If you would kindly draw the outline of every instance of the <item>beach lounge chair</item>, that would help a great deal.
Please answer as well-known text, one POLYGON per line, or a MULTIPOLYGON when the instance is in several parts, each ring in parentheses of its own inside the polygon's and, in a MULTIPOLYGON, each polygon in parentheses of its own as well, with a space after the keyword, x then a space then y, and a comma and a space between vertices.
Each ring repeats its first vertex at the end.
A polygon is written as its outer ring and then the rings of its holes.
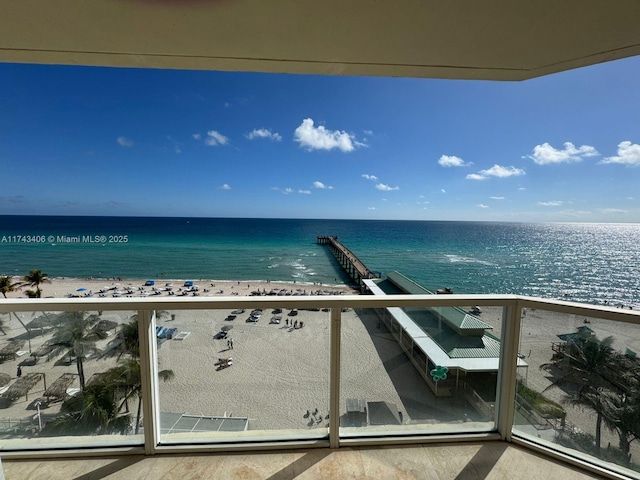
POLYGON ((227 357, 229 358, 218 358, 218 361, 213 364, 218 367, 215 369, 218 371, 229 367, 233 365, 233 361, 232 357, 227 357))

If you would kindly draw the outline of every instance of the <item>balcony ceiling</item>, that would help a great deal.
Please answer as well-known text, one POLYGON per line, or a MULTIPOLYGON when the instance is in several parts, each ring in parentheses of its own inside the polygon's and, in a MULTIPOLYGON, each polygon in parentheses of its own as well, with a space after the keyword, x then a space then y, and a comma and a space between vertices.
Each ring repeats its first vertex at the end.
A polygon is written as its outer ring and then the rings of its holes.
POLYGON ((640 54, 640 2, 636 0, 386 0, 0 0, 0 61, 5 62, 130 67, 354 75, 510 80, 519 80, 640 54))

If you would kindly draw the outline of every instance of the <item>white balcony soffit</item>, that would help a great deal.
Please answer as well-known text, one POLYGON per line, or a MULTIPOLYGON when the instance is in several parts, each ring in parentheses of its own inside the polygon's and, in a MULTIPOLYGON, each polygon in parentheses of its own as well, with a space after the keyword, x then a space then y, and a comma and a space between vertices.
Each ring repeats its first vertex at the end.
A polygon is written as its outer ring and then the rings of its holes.
POLYGON ((292 73, 509 80, 519 80, 640 54, 640 2, 636 0, 541 0, 529 1, 507 0, 268 0, 0 0, 0 62, 292 73))

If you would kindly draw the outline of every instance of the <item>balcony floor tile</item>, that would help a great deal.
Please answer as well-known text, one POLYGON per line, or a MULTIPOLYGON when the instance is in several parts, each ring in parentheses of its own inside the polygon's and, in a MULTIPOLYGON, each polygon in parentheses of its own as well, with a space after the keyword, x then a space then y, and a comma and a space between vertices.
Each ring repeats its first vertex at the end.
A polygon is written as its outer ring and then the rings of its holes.
POLYGON ((337 450, 317 449, 272 452, 163 455, 148 457, 133 455, 118 457, 39 460, 2 460, 6 479, 89 480, 107 479, 138 480, 174 479, 179 480, 203 479, 280 480, 388 479, 463 480, 481 479, 486 480, 502 479, 517 480, 556 478, 564 480, 580 480, 601 478, 520 447, 503 442, 487 442, 369 447, 348 447, 337 450))

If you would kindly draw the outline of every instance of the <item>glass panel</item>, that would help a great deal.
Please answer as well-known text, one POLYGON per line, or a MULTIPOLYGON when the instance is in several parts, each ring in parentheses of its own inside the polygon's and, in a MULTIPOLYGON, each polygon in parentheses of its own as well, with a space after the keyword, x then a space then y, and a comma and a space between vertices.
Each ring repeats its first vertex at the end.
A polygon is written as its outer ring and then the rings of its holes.
POLYGON ((2 329, 5 335, 0 344, 0 448, 7 450, 40 447, 64 447, 143 444, 143 437, 136 429, 136 413, 138 406, 139 377, 137 328, 133 331, 134 337, 123 342, 133 312, 23 312, 2 314, 2 329))
POLYGON ((279 439, 320 438, 328 436, 330 328, 330 315, 329 311, 264 308, 261 312, 239 309, 159 312, 157 322, 159 372, 169 380, 159 382, 161 443, 193 443, 279 439))
POLYGON ((494 419, 500 344, 499 338, 502 319, 502 308, 452 307, 442 308, 392 308, 347 310, 342 315, 341 386, 340 435, 347 437, 387 434, 392 434, 490 431, 495 429, 494 419))
POLYGON ((529 367, 522 371, 516 397, 516 416, 513 432, 546 443, 554 448, 565 448, 587 454, 602 460, 640 471, 640 446, 635 439, 640 433, 640 395, 638 391, 640 339, 637 325, 582 316, 556 313, 542 310, 524 309, 519 352, 529 367))

